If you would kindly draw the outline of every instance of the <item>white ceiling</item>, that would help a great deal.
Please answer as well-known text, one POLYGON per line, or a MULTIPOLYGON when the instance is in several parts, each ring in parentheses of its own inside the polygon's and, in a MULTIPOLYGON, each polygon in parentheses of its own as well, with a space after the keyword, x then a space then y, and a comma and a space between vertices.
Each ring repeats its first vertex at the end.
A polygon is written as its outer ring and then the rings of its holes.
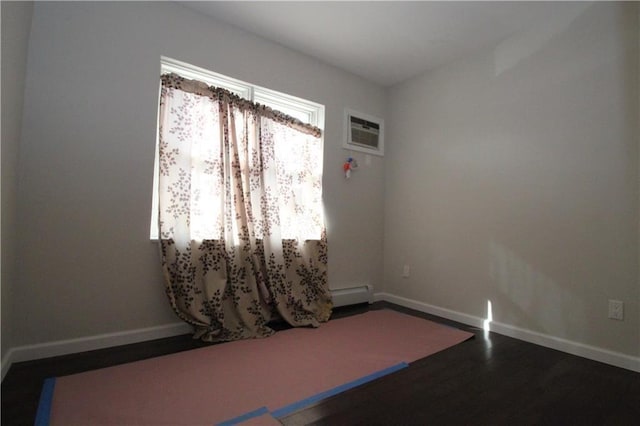
POLYGON ((565 14, 575 9, 584 8, 585 4, 578 2, 502 2, 412 1, 300 2, 197 1, 180 3, 188 7, 287 47, 306 54, 384 86, 390 86, 471 53, 475 50, 493 45, 524 31, 534 31, 557 14, 565 14))

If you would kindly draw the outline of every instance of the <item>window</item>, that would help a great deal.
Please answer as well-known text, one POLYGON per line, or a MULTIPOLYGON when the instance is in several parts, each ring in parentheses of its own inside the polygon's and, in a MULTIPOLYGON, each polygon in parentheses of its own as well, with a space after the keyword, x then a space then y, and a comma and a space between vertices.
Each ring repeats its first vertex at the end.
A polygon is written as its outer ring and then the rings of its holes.
MULTIPOLYGON (((161 64, 161 74, 173 73, 185 78, 201 81, 213 86, 228 90, 241 97, 264 105, 317 127, 322 130, 324 126, 324 106, 316 103, 268 89, 257 86, 200 68, 171 59, 162 57, 161 64)), ((159 155, 158 136, 157 138, 154 171, 153 199, 150 226, 150 237, 153 241, 158 239, 158 192, 159 155)), ((293 167, 299 167, 295 158, 286 158, 287 155, 291 155, 291 150, 284 150, 280 152, 282 162, 293 167)), ((322 161, 321 153, 317 161, 321 169, 322 161)))

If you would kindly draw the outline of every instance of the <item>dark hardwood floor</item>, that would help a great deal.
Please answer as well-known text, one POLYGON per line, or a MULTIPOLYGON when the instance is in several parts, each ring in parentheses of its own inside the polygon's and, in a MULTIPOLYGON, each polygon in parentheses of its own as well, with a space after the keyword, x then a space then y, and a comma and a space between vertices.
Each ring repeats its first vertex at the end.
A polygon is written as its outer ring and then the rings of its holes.
MULTIPOLYGON (((327 399, 279 420, 285 425, 523 425, 535 424, 556 425, 640 425, 640 374, 517 340, 390 304, 381 302, 371 305, 363 305, 336 309, 334 318, 352 315, 371 309, 390 308, 470 331, 475 333, 475 338, 415 362, 405 369, 327 399)), ((46 378, 76 373, 201 347, 205 345, 186 335, 118 347, 14 364, 2 382, 2 425, 33 425, 43 382, 46 378)))

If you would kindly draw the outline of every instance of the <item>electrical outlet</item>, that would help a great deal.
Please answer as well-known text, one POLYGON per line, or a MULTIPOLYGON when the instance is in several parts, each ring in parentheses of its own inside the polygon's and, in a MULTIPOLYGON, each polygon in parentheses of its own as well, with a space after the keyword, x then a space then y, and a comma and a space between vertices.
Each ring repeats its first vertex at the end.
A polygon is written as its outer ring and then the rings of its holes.
POLYGON ((410 276, 410 266, 407 264, 406 264, 403 266, 402 277, 407 278, 410 276))
POLYGON ((624 316, 624 305, 622 301, 616 300, 611 300, 610 298, 608 308, 608 316, 610 319, 623 320, 624 316))

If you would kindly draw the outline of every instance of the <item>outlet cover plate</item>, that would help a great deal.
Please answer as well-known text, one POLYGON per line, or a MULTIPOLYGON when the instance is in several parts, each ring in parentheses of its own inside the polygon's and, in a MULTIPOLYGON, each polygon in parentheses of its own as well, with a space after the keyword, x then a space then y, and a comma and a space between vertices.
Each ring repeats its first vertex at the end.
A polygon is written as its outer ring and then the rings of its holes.
POLYGON ((408 278, 410 275, 410 265, 406 264, 403 266, 402 277, 404 278, 408 278))
POLYGON ((623 320, 624 316, 624 305, 622 301, 616 300, 609 300, 608 311, 608 316, 610 319, 623 320))

